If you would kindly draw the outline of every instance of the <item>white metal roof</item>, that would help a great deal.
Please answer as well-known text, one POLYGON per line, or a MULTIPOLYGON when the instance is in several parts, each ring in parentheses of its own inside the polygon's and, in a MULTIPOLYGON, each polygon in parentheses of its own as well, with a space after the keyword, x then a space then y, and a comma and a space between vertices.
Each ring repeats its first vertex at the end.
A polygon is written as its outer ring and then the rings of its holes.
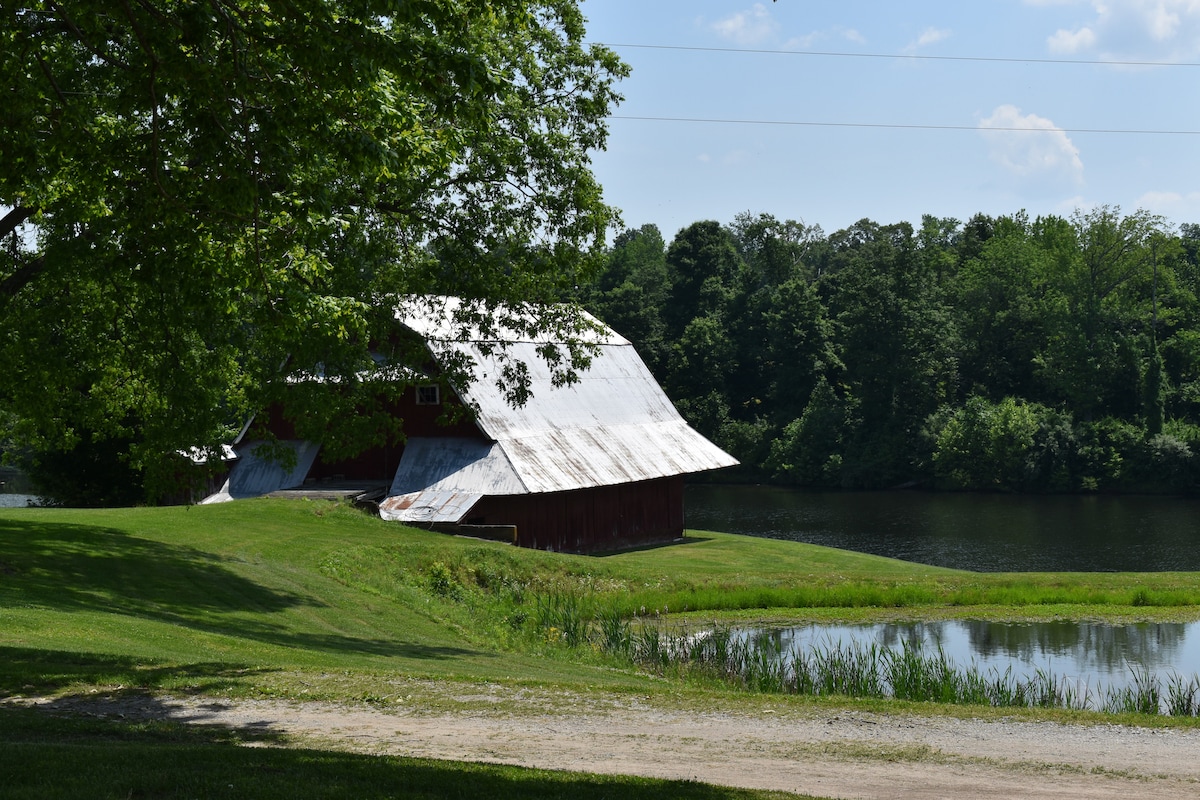
POLYGON ((220 490, 202 500, 200 504, 206 504, 259 496, 275 491, 301 485, 314 462, 320 448, 319 444, 305 441, 280 441, 276 446, 293 451, 294 463, 288 466, 272 456, 279 454, 262 442, 250 442, 237 448, 238 461, 220 490))
MULTIPOLYGON (((481 497, 565 491, 656 479, 736 465, 737 461, 691 428, 672 405, 629 342, 587 314, 567 306, 486 308, 445 297, 421 297, 396 300, 396 319, 424 338, 434 359, 444 364, 466 360, 475 379, 455 390, 476 412, 481 438, 410 438, 380 514, 385 518, 413 522, 461 522, 481 497), (577 383, 556 386, 556 375, 538 350, 549 344, 561 344, 573 337, 593 348, 590 366, 579 372, 577 383), (505 364, 524 363, 531 394, 521 407, 509 403, 502 380, 505 364)), ((213 502, 265 493, 300 484, 317 456, 317 443, 285 442, 295 452, 296 465, 289 469, 256 452, 261 443, 238 444, 240 459, 223 489, 203 502, 213 502)))
POLYGON ((462 520, 479 499, 486 495, 524 494, 528 492, 499 445, 478 439, 411 437, 406 443, 404 454, 387 497, 380 505, 380 515, 385 519, 405 522, 456 523, 462 520))
MULTIPOLYGON (((587 315, 556 307, 560 321, 578 313, 586 327, 582 338, 596 348, 590 365, 573 385, 555 385, 554 374, 537 350, 540 346, 558 340, 533 331, 534 316, 522 317, 517 330, 501 323, 477 325, 461 319, 462 305, 452 298, 420 298, 399 303, 396 315, 401 322, 426 338, 435 359, 446 361, 467 356, 474 365, 472 383, 456 388, 463 400, 477 409, 477 426, 493 443, 485 457, 473 457, 460 440, 433 439, 420 442, 409 465, 409 442, 391 495, 406 495, 405 503, 428 504, 408 497, 422 491, 503 494, 555 492, 654 479, 731 466, 739 463, 686 424, 629 342, 587 315), (530 381, 531 397, 519 408, 509 404, 501 379, 505 362, 524 362, 530 381), (428 447, 446 448, 439 468, 432 467, 428 447), (484 466, 497 472, 489 478, 481 474, 484 466), (458 466, 447 472, 446 465, 457 460, 458 466)), ((463 517, 470 509, 454 503, 463 517)), ((533 308, 519 311, 532 316, 533 308)))
POLYGON ((456 297, 430 295, 410 296, 394 298, 396 319, 429 342, 512 342, 561 343, 571 338, 590 343, 630 344, 625 339, 591 315, 577 307, 563 304, 547 306, 530 304, 489 306, 480 301, 466 301, 456 297))

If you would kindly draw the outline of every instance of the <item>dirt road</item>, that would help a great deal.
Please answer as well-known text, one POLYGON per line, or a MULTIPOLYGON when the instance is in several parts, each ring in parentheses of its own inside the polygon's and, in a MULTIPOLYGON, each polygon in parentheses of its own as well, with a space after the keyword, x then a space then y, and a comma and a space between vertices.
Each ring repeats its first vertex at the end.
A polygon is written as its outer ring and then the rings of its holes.
POLYGON ((504 763, 534 767, 698 780, 715 784, 774 789, 834 798, 1121 798, 1200 798, 1200 732, 1123 727, 979 720, 850 712, 720 712, 664 710, 636 703, 585 705, 565 714, 560 706, 550 713, 506 703, 497 707, 434 713, 361 705, 127 697, 115 700, 75 703, 72 710, 131 718, 155 718, 276 732, 363 752, 504 763))

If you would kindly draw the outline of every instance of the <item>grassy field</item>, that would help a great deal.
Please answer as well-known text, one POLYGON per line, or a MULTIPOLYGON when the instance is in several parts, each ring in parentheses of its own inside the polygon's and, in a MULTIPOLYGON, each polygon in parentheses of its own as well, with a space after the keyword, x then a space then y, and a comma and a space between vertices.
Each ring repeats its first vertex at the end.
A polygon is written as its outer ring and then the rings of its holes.
MULTIPOLYGON (((802 544, 695 531, 681 544, 598 557, 552 554, 410 529, 331 503, 263 500, 216 506, 115 510, 13 509, 0 511, 0 697, 143 690, 381 702, 404 696, 433 708, 448 699, 438 686, 492 683, 562 692, 678 694, 686 702, 706 702, 729 691, 703 683, 667 682, 595 647, 574 627, 582 620, 634 620, 635 625, 752 618, 780 620, 963 617, 994 619, 1200 619, 1200 575, 1189 573, 1117 574, 982 574, 936 568, 802 544)), ((177 729, 66 726, 61 732, 4 708, 5 756, 20 750, 23 762, 79 758, 70 742, 101 742, 137 761, 156 748, 182 748, 195 755, 198 777, 229 744, 177 729)), ((603 795, 724 797, 761 795, 681 793, 678 787, 606 788, 608 779, 572 777, 564 790, 558 776, 472 767, 471 779, 523 787, 511 796, 603 795)), ((295 775, 302 785, 313 763, 358 781, 377 767, 359 757, 296 752, 253 756, 278 761, 263 773, 295 775)), ((430 775, 469 768, 390 760, 394 773, 430 775)), ((249 794, 320 798, 322 789, 299 795, 284 781, 278 790, 263 785, 249 794)), ((440 796, 436 776, 420 796, 440 796)), ((142 796, 177 796, 146 789, 142 796)), ((480 794, 507 796, 498 788, 480 794)))
POLYGON ((642 691, 653 684, 645 675, 590 661, 528 635, 547 598, 571 597, 593 609, 649 618, 863 619, 960 616, 973 618, 1200 619, 1200 575, 1189 573, 1105 574, 984 574, 942 569, 804 544, 713 533, 693 533, 681 544, 599 557, 553 554, 405 528, 343 506, 320 502, 258 500, 214 506, 107 510, 11 509, 0 513, 0 692, 55 691, 79 684, 271 692, 293 686, 292 673, 383 672, 417 678, 517 681, 642 691))

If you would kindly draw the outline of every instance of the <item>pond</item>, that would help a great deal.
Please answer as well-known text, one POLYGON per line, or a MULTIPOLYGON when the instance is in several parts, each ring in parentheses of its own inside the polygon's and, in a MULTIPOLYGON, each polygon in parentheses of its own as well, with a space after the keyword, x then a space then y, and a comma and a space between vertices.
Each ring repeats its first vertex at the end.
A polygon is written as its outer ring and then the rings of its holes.
POLYGON ((1049 496, 916 492, 809 492, 762 486, 691 485, 685 491, 686 524, 689 529, 718 531, 806 542, 938 566, 983 571, 1200 571, 1200 499, 1150 496, 1049 496))
POLYGON ((1110 692, 1136 686, 1138 676, 1156 678, 1164 694, 1173 677, 1193 679, 1200 668, 1200 623, 1146 623, 1118 625, 1058 621, 1020 624, 956 620, 948 621, 841 625, 810 624, 780 629, 742 629, 735 636, 756 648, 779 653, 782 659, 791 659, 795 654, 826 651, 837 646, 865 649, 872 646, 897 651, 907 646, 930 656, 942 650, 957 669, 977 668, 983 674, 1003 675, 1009 670, 1014 680, 1032 681, 1040 674, 1053 676, 1081 697, 1090 697, 1090 707, 1101 708, 1110 692))
MULTIPOLYGON (((688 528, 805 542, 945 567, 979 571, 1200 571, 1200 499, 1142 496, 1024 496, 960 493, 893 492, 808 492, 761 486, 693 485, 684 492, 688 528)), ((838 646, 897 648, 919 645, 928 656, 940 647, 959 669, 974 667, 1027 680, 1041 671, 1093 692, 1130 686, 1138 670, 1165 683, 1173 674, 1192 679, 1200 670, 1200 623, 1165 623, 1122 625, 1062 622, 1006 624, 973 620, 863 625, 814 624, 779 630, 748 629, 736 633, 745 641, 783 653, 818 651, 838 646)))

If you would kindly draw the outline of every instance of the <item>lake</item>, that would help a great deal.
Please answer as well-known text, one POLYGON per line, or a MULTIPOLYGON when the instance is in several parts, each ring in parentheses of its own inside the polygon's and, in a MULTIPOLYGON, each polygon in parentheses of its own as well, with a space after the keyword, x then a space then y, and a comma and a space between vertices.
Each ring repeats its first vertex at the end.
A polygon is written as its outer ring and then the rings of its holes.
POLYGON ((38 499, 36 495, 32 494, 34 487, 31 481, 21 472, 11 467, 0 466, 0 508, 13 507, 24 507, 38 499))
POLYGON ((686 525, 689 529, 718 531, 805 542, 939 566, 979 571, 1200 571, 1200 499, 1152 496, 1049 496, 916 492, 810 492, 763 486, 690 485, 685 492, 686 525))
MULTIPOLYGON (((805 542, 939 566, 979 571, 1200 571, 1200 501, 1189 498, 1138 496, 1025 496, 964 493, 891 492, 808 492, 761 486, 694 485, 685 490, 686 521, 689 529, 718 531, 805 542)), ((838 643, 898 648, 907 642, 933 652, 939 644, 959 667, 977 666, 1028 678, 1040 669, 1089 688, 1129 686, 1134 666, 1165 680, 1176 673, 1190 677, 1200 671, 1200 623, 1144 623, 1125 625, 1067 622, 1016 624, 958 620, 860 625, 812 624, 774 630, 748 629, 744 636, 769 639, 785 653, 838 643)))
POLYGON ((6 493, 0 492, 0 508, 21 507, 25 507, 39 499, 35 495, 19 493, 6 493))

